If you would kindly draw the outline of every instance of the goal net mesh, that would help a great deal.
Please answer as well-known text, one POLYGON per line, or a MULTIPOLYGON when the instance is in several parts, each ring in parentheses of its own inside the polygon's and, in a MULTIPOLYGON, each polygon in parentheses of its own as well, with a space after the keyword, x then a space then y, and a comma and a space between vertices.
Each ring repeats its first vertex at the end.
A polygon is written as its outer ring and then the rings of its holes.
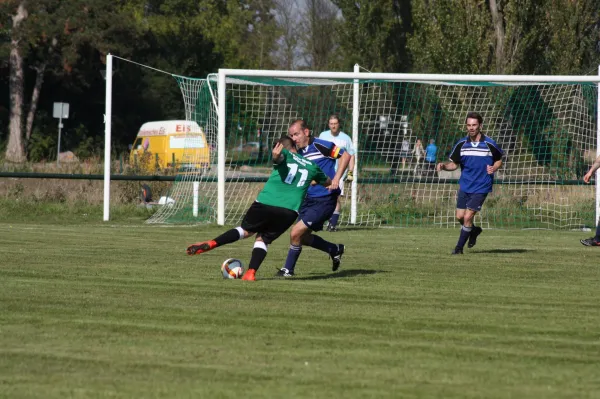
MULTIPOLYGON (((494 186, 475 222, 484 227, 549 228, 572 229, 594 224, 595 201, 594 188, 580 182, 596 155, 597 110, 597 85, 592 83, 532 83, 508 84, 489 82, 410 82, 361 79, 359 83, 359 112, 356 193, 356 224, 362 226, 431 226, 450 227, 456 225, 455 215, 457 182, 461 172, 435 172, 435 163, 448 160, 449 152, 459 138, 466 136, 465 117, 468 111, 477 111, 484 117, 483 132, 496 141, 505 153, 504 166, 496 173, 494 186), (416 141, 421 141, 426 156, 417 156, 416 141)), ((246 210, 257 196, 272 169, 270 149, 274 141, 287 132, 288 124, 298 117, 306 121, 315 137, 328 128, 328 119, 331 114, 339 115, 343 131, 352 136, 353 80, 275 78, 236 76, 227 78, 226 97, 225 223, 233 225, 239 224, 246 210)), ((204 80, 176 77, 186 104, 186 118, 197 122, 205 133, 211 149, 211 169, 207 170, 189 168, 180 172, 170 192, 173 203, 160 209, 149 221, 156 223, 184 223, 217 222, 217 93, 216 76, 204 80)), ((343 225, 351 222, 350 186, 347 182, 339 223, 343 225)))

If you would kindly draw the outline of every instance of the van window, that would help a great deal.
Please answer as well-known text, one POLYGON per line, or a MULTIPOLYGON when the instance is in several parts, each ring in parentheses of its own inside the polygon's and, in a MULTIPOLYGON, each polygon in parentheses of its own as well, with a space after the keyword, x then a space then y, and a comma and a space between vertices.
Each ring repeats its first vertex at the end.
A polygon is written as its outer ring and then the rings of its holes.
POLYGON ((141 150, 142 148, 142 140, 141 138, 137 138, 134 143, 132 148, 136 150, 141 150))
POLYGON ((205 143, 203 136, 191 137, 178 137, 170 136, 170 149, 199 148, 205 148, 205 143))

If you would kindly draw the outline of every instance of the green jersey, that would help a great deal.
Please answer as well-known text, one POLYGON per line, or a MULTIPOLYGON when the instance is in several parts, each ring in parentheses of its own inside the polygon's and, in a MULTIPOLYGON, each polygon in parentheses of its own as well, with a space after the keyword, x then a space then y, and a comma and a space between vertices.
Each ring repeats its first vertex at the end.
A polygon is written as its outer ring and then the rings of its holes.
POLYGON ((313 162, 297 154, 289 152, 286 148, 281 151, 285 159, 279 164, 274 164, 274 170, 257 198, 258 202, 267 205, 285 208, 298 212, 299 208, 305 197, 312 180, 314 180, 318 183, 324 183, 328 178, 320 168, 313 162))

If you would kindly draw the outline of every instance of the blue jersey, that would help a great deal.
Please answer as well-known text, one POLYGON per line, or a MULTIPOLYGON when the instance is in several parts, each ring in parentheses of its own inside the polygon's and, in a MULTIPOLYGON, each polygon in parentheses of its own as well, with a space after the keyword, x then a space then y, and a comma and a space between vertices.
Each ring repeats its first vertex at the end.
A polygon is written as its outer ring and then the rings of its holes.
POLYGON ((477 142, 471 140, 468 136, 458 141, 453 148, 450 156, 450 160, 461 167, 461 176, 459 180, 459 184, 460 188, 463 192, 471 194, 478 193, 488 193, 492 191, 493 179, 493 175, 489 175, 487 171, 487 166, 491 166, 497 161, 502 159, 503 154, 502 150, 495 141, 481 133, 481 141, 477 142))
MULTIPOLYGON (((311 137, 307 147, 297 150, 299 154, 317 164, 320 168, 329 178, 333 179, 336 173, 336 159, 341 157, 344 154, 345 150, 337 146, 332 142, 317 138, 311 137)), ((332 195, 339 195, 341 191, 338 189, 329 191, 326 187, 320 185, 310 186, 308 190, 307 197, 322 197, 332 195)))

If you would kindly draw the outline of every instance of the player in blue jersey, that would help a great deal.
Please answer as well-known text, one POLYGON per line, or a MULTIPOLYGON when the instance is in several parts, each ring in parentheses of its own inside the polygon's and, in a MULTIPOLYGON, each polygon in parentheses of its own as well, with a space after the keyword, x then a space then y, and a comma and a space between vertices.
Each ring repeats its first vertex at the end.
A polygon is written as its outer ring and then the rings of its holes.
MULTIPOLYGON (((329 220, 327 231, 333 232, 337 231, 337 227, 341 206, 340 197, 344 196, 345 191, 344 186, 344 181, 353 182, 353 174, 355 159, 355 152, 352 140, 347 134, 341 131, 341 122, 339 116, 335 114, 331 114, 328 121, 329 130, 323 132, 319 135, 319 139, 333 142, 336 146, 342 148, 351 155, 347 173, 345 173, 340 181, 340 194, 338 197, 336 207, 332 216, 329 220)), ((336 170, 337 168, 337 161, 336 163, 336 170)))
POLYGON ((328 253, 332 260, 332 270, 336 271, 339 267, 345 248, 344 244, 333 244, 312 233, 323 229, 324 222, 330 219, 336 207, 338 197, 340 193, 339 184, 350 160, 350 155, 343 149, 331 142, 312 137, 309 128, 304 120, 298 119, 289 124, 288 135, 293 140, 300 155, 316 163, 321 169, 332 181, 328 188, 316 185, 310 187, 306 197, 299 211, 298 221, 291 230, 290 237, 290 247, 284 266, 278 271, 277 276, 289 277, 293 276, 296 264, 302 250, 302 245, 307 245, 328 253), (336 169, 336 159, 338 159, 337 172, 336 169))
POLYGON ((468 248, 473 247, 482 231, 481 227, 474 226, 473 222, 476 214, 480 211, 488 193, 492 192, 493 175, 502 165, 503 151, 494 140, 484 135, 481 131, 483 119, 479 113, 469 112, 466 117, 466 127, 468 136, 459 140, 452 149, 449 162, 437 164, 437 171, 445 170, 452 171, 461 166, 461 176, 459 180, 459 188, 457 196, 457 202, 456 217, 462 226, 460 236, 456 246, 451 254, 463 254, 464 245, 468 242, 468 248))

